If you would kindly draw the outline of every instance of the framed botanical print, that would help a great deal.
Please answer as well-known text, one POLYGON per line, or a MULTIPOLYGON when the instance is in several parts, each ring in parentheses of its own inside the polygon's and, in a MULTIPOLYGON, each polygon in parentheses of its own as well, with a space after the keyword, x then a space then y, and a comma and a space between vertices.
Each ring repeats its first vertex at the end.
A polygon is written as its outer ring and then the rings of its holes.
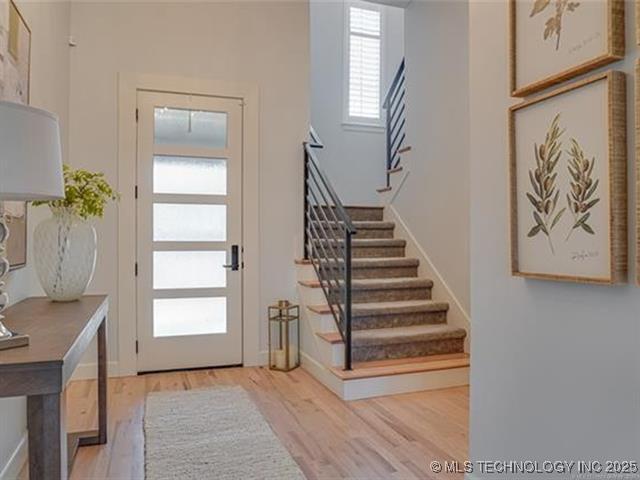
POLYGON ((636 230, 637 254, 636 258, 637 264, 636 272, 638 285, 640 285, 640 96, 640 60, 637 60, 636 65, 635 90, 636 107, 635 114, 636 124, 635 122, 636 140, 636 220, 636 230))
MULTIPOLYGON (((0 0, 0 99, 25 104, 29 104, 31 40, 31 32, 25 20, 15 3, 11 0, 0 0)), ((23 202, 0 202, 0 214, 4 213, 10 228, 11 234, 7 243, 7 257, 11 265, 12 270, 25 266, 27 259, 27 204, 23 202)))
POLYGON ((513 275, 533 278, 607 284, 625 282, 627 277, 627 187, 626 164, 626 98, 624 73, 611 71, 596 75, 511 107, 509 114, 510 166, 511 266, 513 275))
POLYGON ((625 46, 624 29, 624 0, 510 0, 510 62, 511 92, 513 96, 520 97, 528 95, 623 58, 625 46))

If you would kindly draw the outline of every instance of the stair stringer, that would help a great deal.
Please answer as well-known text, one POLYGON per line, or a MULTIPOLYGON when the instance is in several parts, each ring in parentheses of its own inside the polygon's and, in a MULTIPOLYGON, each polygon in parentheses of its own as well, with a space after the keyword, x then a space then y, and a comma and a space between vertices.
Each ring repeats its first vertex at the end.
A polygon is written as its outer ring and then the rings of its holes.
MULTIPOLYGON (((333 373, 330 367, 339 367, 343 362, 345 346, 341 343, 331 343, 320 337, 319 333, 338 332, 331 314, 317 314, 308 309, 309 305, 318 305, 318 293, 321 289, 306 287, 298 283, 298 297, 300 302, 301 324, 301 366, 342 400, 356 400, 381 396, 468 385, 470 368, 457 368, 446 370, 406 373, 369 378, 341 379, 333 373)), ((297 280, 319 280, 311 264, 297 264, 297 280)))

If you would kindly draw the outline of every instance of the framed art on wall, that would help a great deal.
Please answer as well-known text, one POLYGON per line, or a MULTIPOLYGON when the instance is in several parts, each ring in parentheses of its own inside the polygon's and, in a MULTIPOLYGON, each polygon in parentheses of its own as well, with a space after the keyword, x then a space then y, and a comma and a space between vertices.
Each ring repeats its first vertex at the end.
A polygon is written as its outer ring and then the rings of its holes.
MULTIPOLYGON (((12 0, 0 0, 0 100, 4 100, 24 104, 29 104, 30 76, 31 36, 31 32, 24 18, 15 4, 12 0)), ((23 202, 0 202, 0 212, 5 214, 12 233, 7 242, 7 256, 12 270, 25 267, 27 259, 27 204, 23 202)))
POLYGON ((637 253, 636 260, 637 264, 636 273, 638 286, 640 283, 640 96, 640 60, 636 60, 636 66, 635 89, 636 109, 635 114, 636 124, 635 122, 636 139, 636 220, 636 231, 637 253))
POLYGON ((607 64, 623 58, 624 54, 624 0, 510 0, 510 64, 511 92, 513 96, 522 97, 549 87, 607 64))
POLYGON ((625 282, 627 275, 627 191, 626 168, 626 98, 624 73, 611 71, 596 75, 511 107, 509 112, 510 168, 511 264, 513 275, 533 278, 609 284, 625 282))

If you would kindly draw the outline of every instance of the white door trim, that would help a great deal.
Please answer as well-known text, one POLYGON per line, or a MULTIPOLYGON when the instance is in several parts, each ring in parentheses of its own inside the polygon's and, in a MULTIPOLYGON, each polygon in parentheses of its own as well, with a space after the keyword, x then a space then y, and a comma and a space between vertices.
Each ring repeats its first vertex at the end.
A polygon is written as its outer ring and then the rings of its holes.
POLYGON ((129 73, 120 73, 118 85, 118 189, 122 195, 118 207, 118 298, 114 299, 118 313, 118 376, 133 375, 137 373, 135 346, 136 337, 136 283, 135 272, 136 250, 136 210, 135 199, 137 144, 136 111, 138 89, 172 93, 185 93, 242 99, 244 103, 243 122, 243 171, 242 175, 243 191, 242 221, 245 268, 243 274, 243 365, 248 366, 263 364, 263 357, 260 353, 259 338, 260 324, 259 291, 259 251, 260 245, 259 190, 259 91, 256 85, 199 78, 129 73))

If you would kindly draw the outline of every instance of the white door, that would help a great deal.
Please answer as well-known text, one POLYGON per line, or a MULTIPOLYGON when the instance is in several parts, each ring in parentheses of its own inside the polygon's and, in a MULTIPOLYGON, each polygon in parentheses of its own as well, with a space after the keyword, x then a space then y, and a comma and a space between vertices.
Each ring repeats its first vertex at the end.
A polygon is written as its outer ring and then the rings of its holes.
POLYGON ((138 91, 137 225, 138 372, 242 364, 242 249, 241 245, 242 105, 239 99, 138 91))

